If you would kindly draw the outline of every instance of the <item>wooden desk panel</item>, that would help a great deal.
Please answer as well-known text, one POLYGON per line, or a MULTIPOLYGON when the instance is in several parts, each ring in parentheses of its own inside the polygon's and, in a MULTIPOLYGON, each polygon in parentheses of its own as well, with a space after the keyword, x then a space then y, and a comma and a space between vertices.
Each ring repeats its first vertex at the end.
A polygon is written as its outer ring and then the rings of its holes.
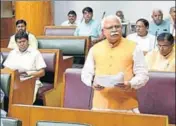
POLYGON ((84 123, 89 124, 93 126, 168 126, 168 117, 166 116, 157 115, 137 114, 124 113, 101 111, 81 110, 77 109, 73 109, 54 107, 49 107, 43 106, 45 107, 35 106, 17 105, 13 105, 12 108, 12 117, 18 118, 22 121, 24 125, 22 126, 35 126, 37 121, 43 120, 48 121, 56 121, 69 122, 84 123))
POLYGON ((11 39, 2 39, 0 40, 1 46, 0 44, 1 48, 7 48, 8 46, 9 40, 11 39))

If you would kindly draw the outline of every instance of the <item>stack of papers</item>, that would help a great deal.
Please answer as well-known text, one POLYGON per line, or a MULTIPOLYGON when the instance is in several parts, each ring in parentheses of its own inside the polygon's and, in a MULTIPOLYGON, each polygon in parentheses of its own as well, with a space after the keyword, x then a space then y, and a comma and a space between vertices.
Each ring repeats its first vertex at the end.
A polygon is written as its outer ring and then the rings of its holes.
POLYGON ((116 85, 124 83, 124 74, 125 73, 121 72, 115 75, 105 75, 95 76, 94 80, 94 84, 97 84, 104 87, 114 87, 116 85))

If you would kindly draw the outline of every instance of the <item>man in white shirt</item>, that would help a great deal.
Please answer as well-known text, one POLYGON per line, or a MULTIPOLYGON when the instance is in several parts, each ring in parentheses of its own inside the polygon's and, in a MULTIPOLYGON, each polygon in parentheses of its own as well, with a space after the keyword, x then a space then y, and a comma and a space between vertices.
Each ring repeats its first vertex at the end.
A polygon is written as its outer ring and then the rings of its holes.
POLYGON ((77 20, 77 15, 75 11, 72 10, 68 12, 67 17, 68 15, 68 20, 63 22, 61 25, 62 26, 77 26, 78 22, 77 24, 76 18, 77 20))
MULTIPOLYGON (((35 36, 31 33, 26 31, 26 28, 27 24, 25 20, 20 20, 16 21, 16 30, 17 32, 22 31, 26 32, 28 35, 29 39, 28 43, 29 42, 30 47, 37 49, 38 47, 38 42, 35 36)), ((18 48, 18 47, 15 40, 15 35, 11 36, 8 46, 8 48, 12 48, 13 49, 18 48)))
POLYGON ((94 91, 93 102, 93 106, 92 104, 94 110, 110 110, 124 112, 130 112, 139 113, 137 100, 136 95, 136 89, 138 89, 145 85, 149 78, 148 76, 148 72, 144 56, 142 52, 134 42, 129 42, 131 41, 122 37, 122 26, 120 18, 115 15, 111 15, 106 17, 102 21, 102 31, 106 38, 106 39, 94 45, 89 51, 86 61, 82 70, 81 79, 87 86, 93 87, 94 91), (122 80, 115 80, 116 84, 112 87, 108 87, 102 86, 101 82, 96 83, 94 79, 101 76, 108 78, 107 81, 113 81, 116 75, 121 76, 123 72, 125 78, 122 80))
POLYGON ((149 23, 146 19, 140 18, 142 19, 138 19, 136 22, 136 33, 131 34, 127 36, 127 39, 131 40, 135 42, 136 42, 137 46, 138 44, 140 48, 144 53, 145 54, 155 48, 156 44, 155 36, 149 33, 148 34, 149 23))
MULTIPOLYGON (((44 76, 45 72, 46 65, 43 58, 41 54, 38 50, 33 48, 29 46, 29 44, 28 39, 29 41, 28 35, 26 32, 22 31, 15 33, 15 40, 18 47, 10 52, 8 56, 3 65, 8 68, 15 70, 18 70, 21 76, 20 77, 30 76, 34 76, 38 78, 44 76)), ((37 90, 38 92, 38 88, 42 86, 42 83, 37 78, 36 83, 34 95, 34 99, 33 100, 35 101, 37 90)))
POLYGON ((176 34, 175 36, 176 26, 176 7, 174 6, 175 7, 171 7, 169 13, 170 13, 170 17, 166 19, 166 23, 167 21, 170 25, 170 32, 175 38, 176 34))

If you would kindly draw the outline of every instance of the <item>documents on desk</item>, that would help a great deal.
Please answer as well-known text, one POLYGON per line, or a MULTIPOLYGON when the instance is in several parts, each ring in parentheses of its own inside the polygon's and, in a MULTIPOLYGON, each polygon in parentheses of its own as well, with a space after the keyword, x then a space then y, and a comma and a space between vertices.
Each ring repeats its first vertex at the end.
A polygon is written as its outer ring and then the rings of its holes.
POLYGON ((99 84, 100 86, 107 87, 114 87, 116 85, 124 83, 124 73, 122 72, 117 73, 119 74, 113 75, 103 75, 95 76, 94 80, 94 84, 99 84))

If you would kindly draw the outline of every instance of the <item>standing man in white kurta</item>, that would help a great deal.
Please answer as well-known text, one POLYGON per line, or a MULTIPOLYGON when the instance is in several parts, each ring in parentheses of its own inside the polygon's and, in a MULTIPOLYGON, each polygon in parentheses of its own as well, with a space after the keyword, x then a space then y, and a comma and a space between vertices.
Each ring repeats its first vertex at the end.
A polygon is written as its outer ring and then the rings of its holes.
POLYGON ((18 47, 10 52, 8 56, 3 65, 8 68, 15 70, 18 70, 20 74, 25 74, 29 76, 34 76, 38 78, 36 81, 36 83, 34 95, 34 100, 32 101, 35 101, 38 88, 42 86, 42 84, 39 80, 40 77, 44 76, 45 72, 46 65, 43 58, 41 54, 38 50, 33 48, 29 46, 28 39, 29 41, 28 35, 26 32, 22 31, 15 34, 15 40, 18 47))

